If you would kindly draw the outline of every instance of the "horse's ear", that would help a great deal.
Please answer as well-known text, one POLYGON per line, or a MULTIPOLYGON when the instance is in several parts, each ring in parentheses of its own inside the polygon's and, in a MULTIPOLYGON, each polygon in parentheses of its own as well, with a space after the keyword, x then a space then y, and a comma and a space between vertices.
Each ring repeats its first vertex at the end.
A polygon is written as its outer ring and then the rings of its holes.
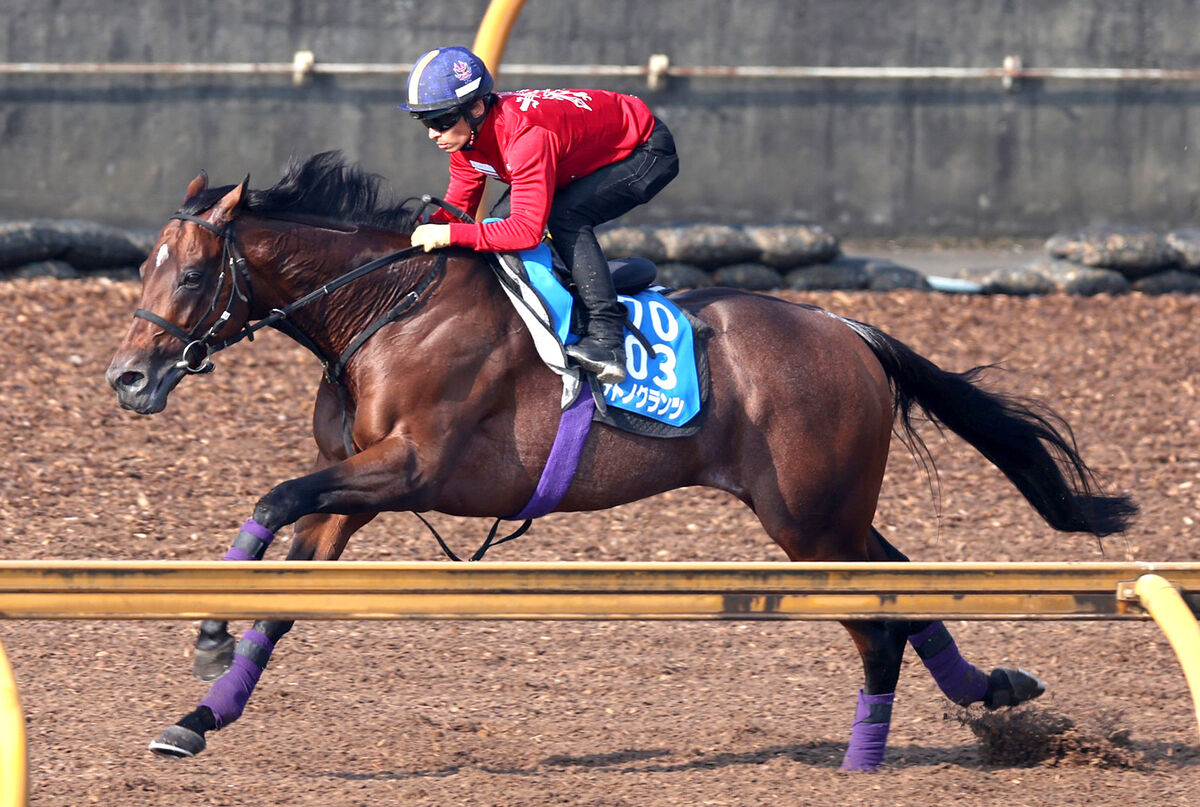
POLYGON ((213 206, 213 214, 210 221, 217 227, 223 226, 231 221, 238 208, 245 202, 245 194, 249 181, 249 174, 242 182, 232 189, 213 206))
POLYGON ((209 179, 207 173, 202 169, 199 174, 192 180, 188 186, 184 200, 185 202, 197 194, 207 189, 209 179))

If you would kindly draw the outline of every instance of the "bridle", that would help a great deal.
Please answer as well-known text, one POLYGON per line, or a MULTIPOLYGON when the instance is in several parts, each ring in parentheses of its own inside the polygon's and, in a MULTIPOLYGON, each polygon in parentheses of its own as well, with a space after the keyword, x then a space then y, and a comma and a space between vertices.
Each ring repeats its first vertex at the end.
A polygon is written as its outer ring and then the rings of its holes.
POLYGON ((206 312, 190 332, 151 311, 138 307, 133 316, 150 321, 183 342, 184 347, 180 360, 173 366, 189 374, 209 373, 215 368, 209 356, 245 339, 252 341, 258 331, 268 327, 275 327, 285 331, 317 356, 322 363, 326 378, 343 392, 341 377, 350 358, 377 330, 407 313, 440 277, 445 265, 445 253, 440 253, 433 269, 394 307, 377 319, 353 340, 347 350, 334 360, 326 356, 307 335, 288 320, 294 312, 360 278, 374 271, 420 251, 420 247, 406 247, 358 267, 281 308, 272 309, 269 315, 253 323, 247 322, 234 336, 216 342, 216 335, 232 316, 235 298, 243 301, 250 309, 253 296, 249 270, 245 259, 238 248, 233 219, 222 229, 198 217, 184 213, 176 213, 171 218, 195 223, 217 235, 222 243, 221 270, 213 297, 206 312), (205 323, 216 310, 226 284, 226 277, 230 279, 231 289, 223 311, 205 331, 205 323))
POLYGON ((150 321, 180 340, 184 345, 180 360, 173 366, 189 374, 211 373, 215 368, 210 355, 244 338, 252 340, 254 331, 248 323, 235 338, 218 343, 212 341, 232 315, 236 298, 249 306, 252 295, 252 286, 246 262, 238 249, 233 219, 222 229, 196 216, 184 213, 176 213, 171 218, 195 223, 217 235, 221 239, 222 247, 221 269, 216 288, 207 310, 190 332, 151 311, 140 308, 135 310, 134 317, 150 321), (223 311, 204 332, 205 323, 216 310, 221 296, 225 288, 227 275, 230 279, 231 289, 223 311))

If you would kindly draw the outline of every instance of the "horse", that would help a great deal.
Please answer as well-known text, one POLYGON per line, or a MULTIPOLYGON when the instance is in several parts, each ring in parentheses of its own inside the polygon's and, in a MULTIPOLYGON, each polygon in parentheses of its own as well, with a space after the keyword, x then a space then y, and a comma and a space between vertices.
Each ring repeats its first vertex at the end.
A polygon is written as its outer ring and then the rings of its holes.
MULTIPOLYGON (((266 327, 276 327, 314 352, 325 366, 313 403, 316 456, 309 474, 281 482, 260 498, 225 558, 260 560, 277 530, 295 524, 287 560, 337 560, 353 533, 384 511, 438 512, 468 517, 510 517, 529 501, 550 453, 563 407, 561 381, 539 358, 527 329, 482 254, 457 247, 425 253, 408 242, 420 207, 392 203, 383 180, 331 151, 291 163, 280 181, 266 190, 250 190, 247 183, 211 188, 203 171, 188 185, 182 207, 164 226, 143 266, 140 305, 105 374, 122 407, 144 415, 160 412, 183 377, 213 369, 212 354, 266 327)), ((920 414, 959 435, 1002 471, 1047 524, 1057 530, 1103 536, 1125 530, 1138 509, 1130 497, 1106 493, 1079 453, 1069 425, 1044 405, 983 388, 979 367, 960 373, 942 369, 881 329, 810 306, 736 289, 704 288, 671 296, 702 326, 710 371, 710 391, 694 434, 670 439, 642 436, 600 424, 590 430, 558 512, 609 508, 685 486, 711 486, 741 499, 790 561, 908 561, 872 524, 894 429, 921 457, 929 454, 912 422, 920 414)), ((979 669, 965 659, 942 622, 863 620, 843 622, 862 658, 863 678, 842 768, 874 771, 882 762, 903 652, 911 643, 945 695, 959 705, 1013 706, 1039 696, 1045 688, 1034 674, 1018 668, 979 669)), ((272 651, 294 622, 261 619, 235 644, 223 621, 207 620, 196 639, 197 676, 215 681, 203 701, 150 744, 157 754, 189 758, 205 749, 205 733, 226 727, 241 715, 272 651)))

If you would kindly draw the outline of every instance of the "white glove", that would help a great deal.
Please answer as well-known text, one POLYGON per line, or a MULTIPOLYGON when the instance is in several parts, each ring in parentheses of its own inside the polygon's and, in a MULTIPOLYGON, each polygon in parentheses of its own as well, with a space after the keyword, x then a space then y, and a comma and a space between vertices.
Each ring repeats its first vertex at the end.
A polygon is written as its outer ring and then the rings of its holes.
POLYGON ((420 246, 427 252, 433 249, 442 248, 450 246, 450 226, 439 224, 422 224, 415 229, 411 237, 411 245, 420 246))

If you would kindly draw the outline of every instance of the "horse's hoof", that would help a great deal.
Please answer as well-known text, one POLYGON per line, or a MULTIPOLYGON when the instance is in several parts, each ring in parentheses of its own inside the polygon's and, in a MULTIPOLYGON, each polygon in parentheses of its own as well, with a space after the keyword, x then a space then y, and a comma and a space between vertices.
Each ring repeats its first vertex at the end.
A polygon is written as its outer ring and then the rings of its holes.
POLYGON ((233 636, 228 636, 218 644, 211 648, 196 647, 194 651, 193 676, 201 681, 210 682, 215 680, 225 673, 232 665, 236 641, 233 636))
POLYGON ((206 749, 206 741, 201 734, 176 724, 169 727, 160 734, 158 738, 149 744, 149 750, 161 756, 172 758, 183 758, 192 757, 206 749))
POLYGON ((1022 703, 1035 699, 1045 692, 1045 684, 1031 673, 1023 669, 995 668, 989 676, 988 689, 983 702, 989 710, 1016 706, 1022 703))

